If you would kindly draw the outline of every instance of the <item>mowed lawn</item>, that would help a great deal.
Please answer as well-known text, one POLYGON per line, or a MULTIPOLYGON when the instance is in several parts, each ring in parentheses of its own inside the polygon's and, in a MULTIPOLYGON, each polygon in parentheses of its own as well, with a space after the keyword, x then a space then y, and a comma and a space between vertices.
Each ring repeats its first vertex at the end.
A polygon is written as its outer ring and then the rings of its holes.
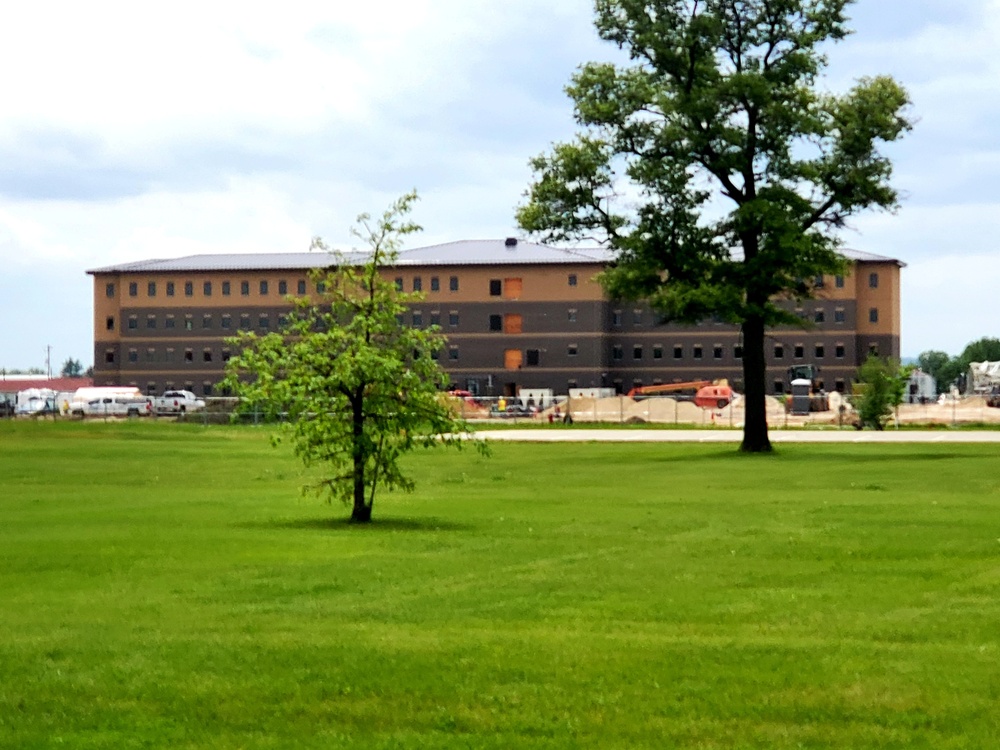
POLYGON ((271 448, 266 430, 160 424, 0 423, 0 748, 992 748, 1000 744, 1000 457, 997 446, 782 446, 777 456, 740 457, 732 445, 495 445, 492 458, 464 453, 421 452, 408 461, 419 483, 416 494, 382 496, 370 528, 345 525, 346 510, 298 493, 305 476, 286 448, 271 448))

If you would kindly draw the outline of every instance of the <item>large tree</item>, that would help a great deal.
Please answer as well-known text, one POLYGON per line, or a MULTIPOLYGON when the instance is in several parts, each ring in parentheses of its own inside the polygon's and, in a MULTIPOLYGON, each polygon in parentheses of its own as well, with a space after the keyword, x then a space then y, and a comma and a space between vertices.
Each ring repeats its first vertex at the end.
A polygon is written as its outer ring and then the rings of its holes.
POLYGON ((742 328, 746 415, 742 450, 750 452, 770 451, 765 406, 766 385, 765 336, 769 326, 801 323, 782 302, 811 295, 815 278, 843 270, 836 232, 850 216, 868 207, 894 208, 898 197, 889 184, 892 164, 879 149, 908 130, 906 91, 889 77, 867 78, 841 96, 824 93, 817 87, 826 45, 847 35, 845 9, 851 0, 596 0, 596 26, 600 36, 629 54, 630 65, 583 64, 567 88, 583 131, 573 142, 560 144, 531 162, 537 177, 517 215, 520 226, 553 242, 597 237, 617 252, 617 262, 604 276, 605 287, 613 297, 644 299, 670 319, 692 323, 714 314, 742 328))
MULTIPOLYGON (((243 398, 247 406, 282 416, 297 454, 307 466, 317 464, 327 469, 315 488, 351 506, 353 522, 370 522, 377 488, 411 490, 414 482, 400 468, 399 457, 418 446, 459 445, 467 429, 442 393, 448 381, 437 361, 444 340, 436 328, 420 329, 403 324, 407 305, 419 296, 404 293, 380 275, 383 268, 394 265, 402 238, 420 228, 405 218, 417 194, 406 194, 377 220, 362 214, 356 234, 369 248, 363 257, 328 254, 324 267, 311 274, 318 292, 295 300, 295 311, 280 331, 261 336, 245 331, 230 341, 242 351, 228 362, 226 385, 243 398)), ((317 238, 313 247, 328 251, 327 245, 317 238)), ((483 441, 474 441, 484 451, 483 441)))

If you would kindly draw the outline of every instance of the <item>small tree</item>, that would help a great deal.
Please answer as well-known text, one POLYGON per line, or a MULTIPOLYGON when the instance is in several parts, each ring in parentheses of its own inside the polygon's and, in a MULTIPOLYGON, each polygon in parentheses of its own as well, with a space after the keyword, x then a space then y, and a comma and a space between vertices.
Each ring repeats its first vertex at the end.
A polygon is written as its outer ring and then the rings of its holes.
POLYGON ((860 392, 852 399, 862 427, 869 427, 881 431, 898 406, 903 402, 912 367, 900 367, 899 362, 869 356, 858 372, 860 386, 860 392))
POLYGON ((68 358, 64 363, 60 374, 64 377, 75 378, 81 377, 83 373, 83 367, 81 362, 72 358, 68 358))
MULTIPOLYGON (((357 217, 360 228, 352 231, 369 247, 363 258, 333 253, 331 266, 311 272, 318 293, 294 300, 295 310, 281 330, 261 336, 245 331, 229 341, 242 350, 228 362, 225 384, 254 408, 282 413, 296 453, 306 465, 323 464, 329 471, 314 487, 321 493, 351 505, 353 522, 370 522, 377 488, 412 490, 413 482, 400 468, 399 457, 418 446, 459 445, 468 430, 465 422, 457 418, 441 393, 448 381, 436 360, 444 341, 437 328, 415 329, 402 323, 408 303, 421 297, 404 293, 380 275, 381 268, 395 264, 402 237, 421 229, 405 218, 417 196, 412 192, 401 197, 376 221, 366 214, 357 217)), ((312 247, 330 251, 321 239, 315 239, 312 247)), ((476 441, 477 447, 484 452, 484 443, 476 441)))

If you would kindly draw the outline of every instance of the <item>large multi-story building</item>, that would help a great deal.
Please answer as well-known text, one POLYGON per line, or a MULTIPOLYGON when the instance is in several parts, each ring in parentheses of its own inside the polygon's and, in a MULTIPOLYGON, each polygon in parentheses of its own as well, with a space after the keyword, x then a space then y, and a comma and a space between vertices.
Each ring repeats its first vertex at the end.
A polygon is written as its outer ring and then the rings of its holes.
MULTIPOLYGON (((727 378, 739 388, 742 380, 741 338, 737 327, 710 320, 689 326, 663 322, 645 305, 607 299, 596 277, 612 258, 604 249, 561 249, 511 239, 447 243, 403 252, 396 265, 383 271, 401 290, 423 292, 424 300, 411 306, 407 325, 440 327, 448 342, 440 362, 456 386, 483 395, 514 395, 522 388, 614 388, 622 392, 638 385, 727 378)), ((288 297, 314 292, 308 271, 324 261, 316 253, 200 255, 168 260, 149 260, 94 269, 95 385, 134 385, 150 393, 181 387, 212 396, 232 350, 226 340, 239 330, 270 331, 279 327, 290 308, 288 297)), ((818 279, 816 299, 788 304, 804 321, 801 328, 785 327, 770 330, 766 353, 772 391, 784 392, 790 365, 816 364, 826 389, 846 389, 868 353, 900 357, 900 260, 845 249, 850 265, 845 275, 818 279)))

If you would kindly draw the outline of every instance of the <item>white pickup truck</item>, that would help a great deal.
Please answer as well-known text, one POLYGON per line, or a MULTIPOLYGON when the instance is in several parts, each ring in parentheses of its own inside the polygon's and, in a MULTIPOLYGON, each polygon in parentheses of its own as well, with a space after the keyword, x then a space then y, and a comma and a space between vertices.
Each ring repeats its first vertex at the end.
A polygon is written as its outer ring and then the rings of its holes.
POLYGON ((83 416, 98 417, 130 417, 149 416, 152 412, 150 400, 144 397, 137 397, 125 394, 113 394, 89 400, 83 408, 83 416))
POLYGON ((186 390, 169 390, 159 397, 153 399, 153 410, 156 415, 182 414, 199 410, 205 408, 205 401, 196 397, 194 393, 186 390))

